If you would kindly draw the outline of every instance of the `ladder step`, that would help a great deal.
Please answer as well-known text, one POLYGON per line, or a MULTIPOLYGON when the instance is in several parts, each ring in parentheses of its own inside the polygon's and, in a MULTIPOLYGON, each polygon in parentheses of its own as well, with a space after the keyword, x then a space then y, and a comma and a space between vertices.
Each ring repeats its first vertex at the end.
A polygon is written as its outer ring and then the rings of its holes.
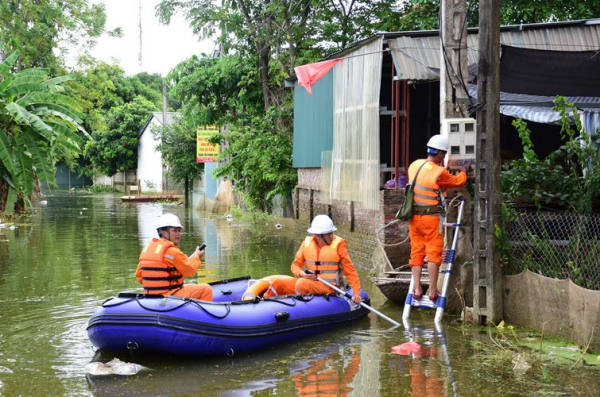
POLYGON ((443 225, 447 227, 458 227, 463 226, 459 223, 454 223, 448 222, 444 222, 443 225))
POLYGON ((455 259, 456 254, 456 250, 450 249, 446 250, 444 250, 442 254, 442 262, 445 263, 453 263, 455 259))
POLYGON ((428 309, 435 309, 439 307, 445 308, 446 298, 441 296, 438 297, 435 301, 431 301, 427 295, 423 295, 420 299, 414 299, 413 295, 412 293, 407 295, 406 304, 410 304, 410 306, 428 309))

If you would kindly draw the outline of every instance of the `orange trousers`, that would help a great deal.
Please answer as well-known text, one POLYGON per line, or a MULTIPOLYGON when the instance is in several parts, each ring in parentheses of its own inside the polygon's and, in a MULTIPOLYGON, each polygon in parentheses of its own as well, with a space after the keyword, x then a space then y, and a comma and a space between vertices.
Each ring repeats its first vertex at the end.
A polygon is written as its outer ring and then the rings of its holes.
POLYGON ((293 277, 279 277, 272 281, 271 286, 272 289, 269 289, 265 292, 264 297, 270 297, 278 295, 293 295, 296 293, 295 288, 298 279, 293 277))
POLYGON ((414 215, 409 222, 409 230, 411 249, 411 254, 409 264, 411 266, 423 266, 425 256, 427 256, 429 262, 437 265, 441 264, 443 248, 444 244, 443 229, 441 235, 439 232, 439 225, 440 219, 438 215, 414 215))
POLYGON ((297 293, 302 295, 309 294, 320 295, 331 294, 335 294, 335 291, 320 281, 307 279, 303 278, 299 278, 295 285, 295 289, 297 293))
POLYGON ((173 293, 172 296, 182 297, 186 297, 200 300, 211 301, 213 300, 212 287, 205 283, 201 284, 186 284, 180 289, 173 293))
POLYGON ((436 397, 444 395, 444 387, 443 380, 437 376, 431 375, 427 377, 423 369, 410 369, 409 371, 411 378, 411 386, 412 390, 411 397, 436 397))

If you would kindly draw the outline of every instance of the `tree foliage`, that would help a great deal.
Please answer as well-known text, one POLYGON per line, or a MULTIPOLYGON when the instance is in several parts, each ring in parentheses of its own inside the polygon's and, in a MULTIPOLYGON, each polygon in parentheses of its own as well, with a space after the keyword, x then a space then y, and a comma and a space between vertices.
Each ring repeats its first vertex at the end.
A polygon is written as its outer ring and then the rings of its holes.
POLYGON ((16 208, 24 211, 35 188, 37 181, 53 183, 55 179, 55 163, 58 158, 76 156, 80 151, 81 138, 75 131, 79 130, 82 134, 86 134, 82 128, 80 108, 76 101, 64 94, 63 83, 73 78, 69 76, 49 78, 47 69, 41 68, 26 69, 15 73, 11 71, 18 58, 18 51, 6 58, 0 65, 0 175, 1 179, 0 209, 11 213, 16 208))
POLYGON ((246 0, 215 2, 196 0, 181 1, 163 0, 157 8, 157 13, 163 22, 168 22, 175 12, 183 12, 193 28, 203 38, 218 33, 222 57, 212 59, 208 57, 192 58, 178 66, 168 77, 173 86, 172 95, 185 104, 187 117, 197 124, 227 125, 230 132, 227 138, 229 146, 222 155, 229 159, 224 168, 217 170, 217 176, 230 176, 237 188, 245 193, 248 202, 262 211, 270 207, 270 199, 277 192, 289 197, 297 179, 291 167, 292 123, 292 91, 285 88, 284 80, 291 75, 296 65, 315 61, 328 51, 336 51, 365 34, 369 34, 381 26, 379 18, 390 13, 390 1, 325 1, 303 0, 296 1, 246 0), (248 171, 252 168, 256 172, 252 177, 248 171))
POLYGON ((204 164, 196 162, 197 132, 198 125, 190 121, 190 118, 178 116, 174 118, 173 122, 152 132, 155 138, 161 142, 157 148, 162 154, 163 163, 169 167, 169 174, 174 180, 183 184, 188 188, 190 182, 199 175, 204 167, 204 164))
MULTIPOLYGON (((600 14, 600 3, 596 0, 584 0, 576 2, 568 0, 505 0, 500 2, 500 25, 507 25, 561 21, 595 18, 600 14)), ((398 18, 391 21, 392 31, 429 30, 439 28, 439 14, 440 0, 409 0, 398 4, 398 18)), ((467 21, 468 27, 477 27, 479 23, 479 0, 468 1, 467 21)))
POLYGON ((8 54, 19 49, 19 58, 14 66, 18 69, 34 67, 49 67, 52 74, 62 71, 63 62, 60 58, 57 50, 69 45, 83 44, 85 48, 89 47, 94 41, 87 41, 81 44, 82 40, 92 40, 100 36, 104 30, 106 19, 104 4, 93 4, 88 0, 2 0, 0 4, 0 43, 4 43, 5 53, 0 47, 0 61, 4 54, 8 54))
POLYGON ((565 97, 557 97, 554 108, 561 113, 562 126, 561 137, 566 143, 544 159, 540 159, 534 152, 529 130, 526 123, 519 119, 514 122, 522 142, 524 152, 523 159, 512 161, 504 165, 501 178, 501 186, 504 197, 508 202, 515 201, 533 203, 539 208, 544 205, 557 207, 580 214, 592 212, 594 206, 600 206, 600 134, 589 135, 582 127, 575 107, 571 104, 567 104, 565 97), (569 123, 575 122, 574 126, 569 123))
POLYGON ((68 164, 73 168, 90 176, 97 172, 114 174, 117 170, 121 171, 132 164, 136 165, 137 151, 129 146, 133 144, 137 145, 137 132, 151 112, 160 109, 161 97, 160 90, 162 83, 162 77, 156 74, 141 73, 133 76, 127 76, 120 66, 103 63, 99 63, 86 70, 77 72, 75 81, 69 82, 69 90, 78 101, 82 107, 84 115, 83 122, 86 128, 96 142, 87 142, 90 138, 84 138, 86 142, 85 156, 78 159, 77 164, 68 164), (136 120, 143 119, 140 125, 124 127, 120 124, 124 118, 136 120), (144 115, 137 114, 141 108, 149 111, 144 115), (118 147, 114 147, 116 140, 124 143, 118 147), (136 113, 128 116, 122 112, 132 111, 136 113), (118 164, 123 160, 125 164, 118 164))
POLYGON ((91 162, 94 169, 106 175, 111 176, 120 171, 127 171, 137 167, 138 132, 148 118, 151 112, 157 110, 156 105, 138 94, 132 101, 119 106, 112 107, 106 115, 107 123, 107 131, 93 131, 91 140, 86 143, 85 154, 91 162))
MULTIPOLYGON (((280 126, 282 114, 275 114, 276 110, 272 109, 264 116, 256 116, 244 123, 236 123, 231 125, 228 137, 229 145, 222 153, 222 157, 227 159, 223 166, 216 169, 215 173, 217 177, 231 177, 235 182, 237 189, 243 192, 246 203, 253 209, 269 212, 272 208, 272 198, 277 194, 287 197, 296 184, 297 180, 297 172, 291 167, 292 161, 292 147, 290 141, 289 131, 280 126)), ((289 114, 289 110, 284 113, 289 114)))

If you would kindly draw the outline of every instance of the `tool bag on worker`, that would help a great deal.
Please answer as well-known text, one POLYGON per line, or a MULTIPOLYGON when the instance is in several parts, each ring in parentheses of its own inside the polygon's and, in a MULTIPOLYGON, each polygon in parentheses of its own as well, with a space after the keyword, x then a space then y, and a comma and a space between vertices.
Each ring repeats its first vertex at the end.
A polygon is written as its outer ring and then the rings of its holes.
POLYGON ((401 205, 399 210, 395 217, 401 221, 407 221, 411 219, 413 215, 414 186, 418 177, 419 173, 422 168, 427 162, 426 160, 419 168, 415 176, 415 179, 406 185, 405 190, 404 201, 401 205))

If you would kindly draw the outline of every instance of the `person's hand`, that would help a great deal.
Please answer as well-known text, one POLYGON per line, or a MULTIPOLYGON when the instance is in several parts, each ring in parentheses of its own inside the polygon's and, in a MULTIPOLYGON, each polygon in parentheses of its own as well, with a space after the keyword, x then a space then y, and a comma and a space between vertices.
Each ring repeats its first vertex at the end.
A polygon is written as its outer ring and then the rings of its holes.
POLYGON ((317 275, 312 273, 308 273, 304 271, 303 270, 300 274, 300 277, 312 280, 317 280, 317 275))
POLYGON ((462 166, 462 171, 468 174, 471 168, 471 159, 465 159, 462 166))
POLYGON ((201 259, 203 258, 204 254, 204 250, 200 250, 200 248, 201 247, 197 246, 194 252, 190 257, 192 257, 194 255, 198 255, 198 258, 201 259))
POLYGON ((360 304, 362 301, 362 299, 360 295, 355 295, 352 297, 352 301, 357 304, 360 304))

